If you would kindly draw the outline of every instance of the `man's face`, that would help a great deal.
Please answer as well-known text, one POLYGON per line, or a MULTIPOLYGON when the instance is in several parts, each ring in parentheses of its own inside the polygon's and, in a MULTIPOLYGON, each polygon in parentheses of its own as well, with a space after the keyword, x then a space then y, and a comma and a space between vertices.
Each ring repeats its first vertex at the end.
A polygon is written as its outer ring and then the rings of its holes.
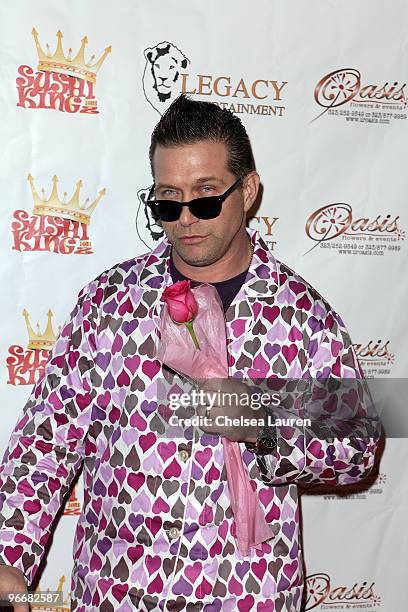
MULTIPOLYGON (((202 141, 198 143, 173 147, 157 146, 153 159, 153 166, 156 189, 156 198, 187 202, 196 198, 223 194, 237 179, 227 168, 227 147, 222 143, 216 143, 209 141, 202 141)), ((174 249, 182 260, 190 266, 208 266, 220 260, 227 252, 235 240, 242 238, 242 234, 245 230, 246 212, 252 204, 245 188, 236 190, 224 201, 220 215, 214 219, 202 220, 194 217, 187 207, 183 207, 179 220, 172 222, 162 222, 163 229, 174 249)))

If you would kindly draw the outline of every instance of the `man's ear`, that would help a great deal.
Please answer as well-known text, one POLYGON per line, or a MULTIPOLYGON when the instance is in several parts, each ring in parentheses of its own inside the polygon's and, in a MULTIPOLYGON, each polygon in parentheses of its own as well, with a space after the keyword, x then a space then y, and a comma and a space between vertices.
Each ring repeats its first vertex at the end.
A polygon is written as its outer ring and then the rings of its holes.
POLYGON ((243 180, 244 207, 245 212, 249 211, 255 201, 258 194, 260 182, 259 174, 255 171, 251 171, 243 180))

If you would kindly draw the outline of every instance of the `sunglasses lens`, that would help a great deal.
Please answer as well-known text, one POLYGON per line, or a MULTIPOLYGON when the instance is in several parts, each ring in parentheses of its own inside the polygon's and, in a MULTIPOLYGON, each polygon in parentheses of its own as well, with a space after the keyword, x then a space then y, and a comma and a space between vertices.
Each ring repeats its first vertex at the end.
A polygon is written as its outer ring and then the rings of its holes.
POLYGON ((191 205, 190 209, 192 214, 196 217, 200 219, 206 220, 216 218, 221 213, 222 204, 217 197, 207 197, 198 199, 191 205))
POLYGON ((179 217, 181 213, 182 208, 180 204, 176 202, 158 201, 155 205, 155 211, 159 220, 166 222, 171 222, 176 221, 179 217))

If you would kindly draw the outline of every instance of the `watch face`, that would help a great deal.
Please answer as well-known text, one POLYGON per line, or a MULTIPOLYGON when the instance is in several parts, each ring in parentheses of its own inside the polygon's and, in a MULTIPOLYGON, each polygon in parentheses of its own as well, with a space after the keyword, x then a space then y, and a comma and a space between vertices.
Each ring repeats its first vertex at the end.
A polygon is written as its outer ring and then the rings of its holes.
POLYGON ((272 438, 261 438, 260 441, 261 444, 266 447, 272 449, 276 447, 276 440, 272 438))

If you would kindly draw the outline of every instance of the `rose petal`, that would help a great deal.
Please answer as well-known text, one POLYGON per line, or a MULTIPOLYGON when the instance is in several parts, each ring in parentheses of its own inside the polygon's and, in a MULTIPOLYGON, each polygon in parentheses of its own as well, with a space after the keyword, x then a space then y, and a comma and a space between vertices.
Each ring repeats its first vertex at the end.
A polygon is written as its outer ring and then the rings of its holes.
POLYGON ((172 320, 179 323, 183 323, 188 321, 191 319, 189 311, 187 307, 182 303, 176 300, 172 300, 167 302, 169 313, 172 320))
POLYGON ((192 318, 197 314, 198 310, 198 305, 194 296, 193 292, 190 290, 186 293, 185 299, 185 303, 190 312, 192 318))

